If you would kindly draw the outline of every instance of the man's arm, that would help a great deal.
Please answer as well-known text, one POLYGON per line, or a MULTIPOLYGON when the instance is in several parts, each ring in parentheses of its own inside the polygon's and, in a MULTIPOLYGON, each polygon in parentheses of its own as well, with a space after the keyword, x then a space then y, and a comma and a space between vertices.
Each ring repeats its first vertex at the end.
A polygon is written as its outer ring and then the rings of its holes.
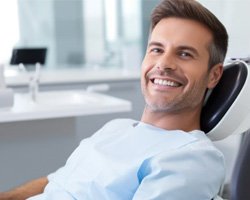
POLYGON ((147 161, 139 173, 139 178, 142 180, 140 185, 132 198, 134 200, 155 199, 182 200, 189 200, 212 199, 217 196, 224 181, 225 171, 224 160, 222 154, 208 143, 207 141, 202 142, 194 142, 190 144, 174 150, 163 152, 153 157, 147 161))
POLYGON ((42 193, 44 189, 48 182, 48 181, 47 177, 42 177, 38 179, 36 179, 25 184, 12 190, 6 192, 0 193, 0 200, 24 200, 32 196, 42 193))

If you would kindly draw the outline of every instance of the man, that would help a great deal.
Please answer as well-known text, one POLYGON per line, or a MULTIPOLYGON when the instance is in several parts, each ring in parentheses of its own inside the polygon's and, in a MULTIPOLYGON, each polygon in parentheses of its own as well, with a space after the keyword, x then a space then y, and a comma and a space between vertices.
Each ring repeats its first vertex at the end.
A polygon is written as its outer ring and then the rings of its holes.
POLYGON ((100 130, 91 137, 82 141, 80 145, 69 158, 65 166, 47 177, 33 181, 12 191, 2 194, 2 199, 23 199, 38 194, 29 200, 75 199, 80 200, 144 200, 148 199, 163 200, 210 200, 216 196, 223 182, 225 173, 223 156, 200 129, 200 115, 206 90, 215 87, 222 75, 224 58, 227 50, 228 35, 224 27, 213 14, 194 0, 163 0, 153 11, 151 21, 151 32, 145 57, 142 64, 141 83, 142 91, 145 97, 146 105, 140 122, 126 119, 115 120, 108 123, 100 130))

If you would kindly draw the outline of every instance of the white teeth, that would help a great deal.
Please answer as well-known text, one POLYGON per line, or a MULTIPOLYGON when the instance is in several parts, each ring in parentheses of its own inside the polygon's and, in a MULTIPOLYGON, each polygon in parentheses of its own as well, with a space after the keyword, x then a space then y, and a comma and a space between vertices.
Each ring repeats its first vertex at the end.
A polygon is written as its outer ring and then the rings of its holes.
POLYGON ((172 81, 171 81, 160 79, 154 79, 154 84, 162 85, 165 86, 178 87, 179 85, 180 84, 172 81))

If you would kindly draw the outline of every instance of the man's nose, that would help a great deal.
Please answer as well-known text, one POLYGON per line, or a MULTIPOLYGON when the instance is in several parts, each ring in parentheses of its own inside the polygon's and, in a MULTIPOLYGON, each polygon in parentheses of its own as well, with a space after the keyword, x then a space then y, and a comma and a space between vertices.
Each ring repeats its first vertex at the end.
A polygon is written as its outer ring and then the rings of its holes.
POLYGON ((169 70, 176 70, 176 64, 174 56, 171 52, 166 52, 160 56, 157 61, 156 66, 157 69, 160 70, 164 71, 169 70))

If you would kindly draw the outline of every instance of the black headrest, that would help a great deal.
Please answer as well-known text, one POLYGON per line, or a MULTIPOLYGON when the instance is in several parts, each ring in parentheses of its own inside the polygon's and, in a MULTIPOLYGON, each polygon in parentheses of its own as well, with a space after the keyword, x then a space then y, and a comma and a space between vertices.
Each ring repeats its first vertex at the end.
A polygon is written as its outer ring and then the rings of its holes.
POLYGON ((224 68, 223 74, 221 79, 217 85, 212 91, 209 95, 210 95, 207 100, 202 110, 201 117, 201 129, 206 133, 212 130, 220 121, 232 105, 245 84, 247 77, 248 70, 246 64, 241 62, 236 62, 226 65, 224 68))

